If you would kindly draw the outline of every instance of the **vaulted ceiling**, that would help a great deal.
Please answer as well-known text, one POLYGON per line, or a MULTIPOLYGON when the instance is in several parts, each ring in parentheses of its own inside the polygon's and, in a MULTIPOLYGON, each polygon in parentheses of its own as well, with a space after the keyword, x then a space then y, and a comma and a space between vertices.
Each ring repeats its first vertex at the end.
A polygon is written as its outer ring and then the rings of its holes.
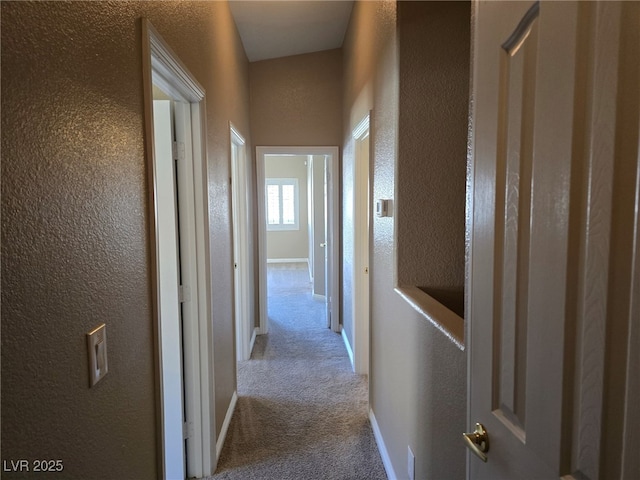
POLYGON ((241 37, 249 62, 332 49, 341 47, 354 3, 350 0, 323 0, 319 1, 279 0, 230 0, 230 7, 241 37))

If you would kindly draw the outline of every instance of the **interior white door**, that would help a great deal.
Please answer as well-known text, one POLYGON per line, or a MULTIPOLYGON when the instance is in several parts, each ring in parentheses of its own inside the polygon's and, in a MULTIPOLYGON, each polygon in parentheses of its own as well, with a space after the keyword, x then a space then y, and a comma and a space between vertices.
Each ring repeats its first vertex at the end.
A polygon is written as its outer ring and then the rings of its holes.
POLYGON ((247 173, 245 140, 232 126, 231 131, 232 200, 232 213, 234 244, 234 288, 236 331, 236 358, 240 361, 249 359, 251 352, 251 339, 253 332, 250 323, 250 307, 251 297, 249 285, 250 278, 249 262, 248 217, 249 207, 247 199, 247 173))
POLYGON ((194 191, 193 138, 191 111, 191 104, 177 100, 173 102, 174 108, 174 128, 175 132, 174 157, 176 168, 176 177, 178 208, 180 270, 183 362, 185 444, 187 475, 198 471, 200 442, 202 431, 202 417, 200 404, 199 359, 200 354, 199 343, 199 307, 197 299, 198 275, 196 231, 196 212, 194 191))
POLYGON ((242 280, 238 270, 240 261, 239 257, 240 253, 239 211, 240 207, 237 164, 238 160, 238 148, 232 139, 231 146, 232 193, 232 218, 234 245, 233 255, 234 269, 234 302, 235 324, 236 346, 236 356, 238 361, 245 360, 244 355, 243 341, 244 335, 243 321, 242 288, 242 280))
MULTIPOLYGON (((213 377, 213 340, 211 334, 211 282, 207 176, 205 121, 205 91, 175 56, 148 20, 142 18, 143 74, 144 78, 146 147, 150 185, 149 198, 151 225, 153 229, 151 249, 155 267, 167 262, 160 248, 166 246, 167 236, 163 220, 153 222, 174 212, 164 198, 159 199, 170 186, 165 168, 172 156, 170 128, 166 127, 155 135, 153 100, 174 100, 174 124, 176 141, 184 145, 184 160, 177 162, 178 204, 180 227, 180 266, 184 289, 182 306, 184 358, 184 410, 187 424, 171 423, 172 429, 166 430, 162 424, 163 441, 159 443, 163 455, 177 464, 180 453, 171 454, 171 449, 182 437, 186 437, 186 477, 199 477, 213 474, 216 459, 214 406, 215 388, 213 377), (183 428, 184 436, 177 433, 179 428, 183 428), (161 147, 163 152, 156 155, 161 147)), ((159 384, 161 409, 158 414, 164 423, 166 413, 165 395, 173 396, 180 392, 173 381, 165 382, 164 361, 168 358, 162 341, 167 341, 175 348, 177 337, 170 332, 164 339, 163 322, 171 320, 172 316, 162 314, 162 286, 159 279, 161 273, 157 267, 153 273, 156 313, 154 320, 158 332, 157 359, 162 380, 159 384)), ((167 283, 174 298, 176 294, 174 285, 167 283)), ((179 409, 172 413, 178 418, 183 417, 179 409)), ((168 476, 163 465, 162 477, 168 476)), ((167 109, 158 107, 156 114, 167 109)), ((168 115, 162 114, 168 124, 168 115)))
POLYGON ((185 457, 183 427, 182 321, 179 294, 180 279, 177 204, 177 190, 173 152, 173 120, 170 100, 155 100, 153 104, 156 165, 158 252, 159 302, 161 358, 162 368, 162 414, 165 478, 185 478, 185 457))
MULTIPOLYGON (((617 478, 604 472, 616 472, 615 460, 621 452, 609 452, 606 438, 621 447, 625 420, 607 402, 625 405, 624 373, 627 366, 624 342, 617 342, 615 356, 607 348, 616 332, 630 330, 629 299, 639 296, 629 273, 633 215, 628 214, 629 225, 612 228, 613 218, 637 207, 637 191, 620 179, 621 189, 614 197, 614 180, 637 176, 637 122, 630 132, 636 155, 623 158, 623 130, 628 123, 618 122, 618 74, 638 60, 636 56, 623 61, 619 56, 624 7, 619 2, 474 2, 473 171, 469 200, 472 214, 469 283, 469 369, 468 470, 470 479, 617 478), (471 433, 477 421, 487 433, 471 433), (616 388, 620 395, 609 395, 608 388, 616 388), (622 302, 619 315, 612 311, 622 302)), ((629 67, 633 74, 630 91, 635 90, 635 123, 637 119, 637 68, 629 67)), ((637 16, 626 32, 637 30, 637 16)))
POLYGON ((369 117, 368 115, 355 130, 353 135, 355 144, 354 179, 354 262, 353 275, 354 294, 353 309, 354 335, 354 365, 356 373, 368 376, 369 370, 369 324, 370 320, 369 303, 369 263, 370 213, 369 150, 369 117))
POLYGON ((309 172, 310 198, 310 212, 312 215, 312 236, 310 239, 310 256, 313 267, 313 290, 314 298, 323 299, 326 301, 326 292, 325 277, 326 271, 325 260, 326 262, 325 249, 323 246, 326 241, 325 226, 325 164, 325 160, 323 155, 309 155, 309 164, 312 166, 309 172))
POLYGON ((327 329, 332 327, 332 320, 331 316, 332 312, 331 305, 332 298, 331 297, 332 290, 331 267, 329 251, 329 242, 331 241, 329 237, 330 228, 329 217, 329 170, 330 166, 329 161, 325 157, 324 168, 324 203, 323 207, 324 215, 324 240, 321 244, 324 257, 324 273, 325 287, 324 285, 327 329))

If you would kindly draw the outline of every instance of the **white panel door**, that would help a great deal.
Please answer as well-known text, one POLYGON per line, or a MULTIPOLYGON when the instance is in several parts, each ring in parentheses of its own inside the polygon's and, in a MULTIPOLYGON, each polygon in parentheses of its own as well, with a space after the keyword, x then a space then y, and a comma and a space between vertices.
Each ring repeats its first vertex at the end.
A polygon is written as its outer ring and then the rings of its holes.
POLYGON ((558 456, 561 433, 563 347, 568 225, 568 213, 560 203, 569 187, 573 79, 570 74, 557 76, 555 84, 544 98, 537 91, 547 79, 539 78, 540 64, 561 64, 559 71, 572 62, 575 37, 575 5, 564 4, 545 25, 531 2, 512 3, 476 3, 476 54, 474 61, 475 115, 474 119, 475 163, 471 280, 470 347, 470 425, 478 421, 487 429, 489 437, 488 463, 470 457, 470 474, 473 479, 555 478, 559 470, 558 456), (534 132, 538 141, 545 130, 556 130, 559 138, 546 157, 534 156, 534 132), (538 124, 536 116, 545 107, 544 102, 555 103, 559 110, 538 124), (567 34, 555 41, 545 28, 554 28, 567 34), (549 42, 558 44, 547 53, 542 47, 549 42))
POLYGON ((479 422, 487 431, 488 443, 478 435, 468 435, 470 479, 617 478, 619 453, 607 451, 608 445, 620 444, 626 426, 612 403, 627 407, 637 400, 623 394, 627 349, 622 341, 611 348, 613 338, 624 338, 634 319, 629 316, 629 300, 639 295, 630 275, 634 188, 624 177, 637 178, 637 151, 637 56, 621 59, 621 52, 636 51, 620 39, 637 38, 637 21, 625 21, 624 10, 638 10, 617 2, 474 2, 473 117, 473 174, 470 186, 471 235, 469 283, 469 434, 479 422), (620 85, 636 93, 626 101, 635 102, 635 119, 630 132, 636 151, 625 158, 627 122, 618 122, 626 109, 618 96, 620 85), (617 227, 614 220, 627 217, 628 227, 617 227), (627 69, 632 80, 618 81, 627 69), (617 397, 609 394, 610 388, 621 392, 617 397))
POLYGON ((182 321, 184 398, 185 444, 187 473, 198 472, 194 468, 199 464, 198 455, 199 438, 202 434, 202 417, 200 407, 200 384, 198 380, 200 351, 198 347, 199 337, 199 317, 197 295, 198 278, 195 201, 194 190, 193 148, 191 114, 191 105, 185 102, 173 101, 174 111, 176 173, 178 211, 180 268, 182 321))
POLYGON ((369 282, 370 200, 369 141, 369 115, 353 133, 355 148, 354 171, 354 239, 353 298, 354 358, 355 372, 362 375, 369 375, 369 333, 370 313, 369 308, 370 300, 369 296, 370 286, 369 282))
POLYGON ((251 353, 251 341, 253 330, 251 323, 251 291, 249 283, 251 278, 249 262, 249 207, 247 195, 247 166, 245 140, 235 128, 231 127, 231 159, 232 181, 232 214, 234 245, 234 290, 236 334, 236 356, 238 361, 249 360, 251 353))
POLYGON ((323 187, 324 193, 323 207, 324 215, 324 240, 321 244, 324 256, 324 276, 325 284, 324 288, 326 301, 325 303, 327 328, 332 328, 336 322, 332 318, 332 295, 333 291, 332 286, 331 264, 330 249, 329 244, 332 240, 330 237, 331 226, 329 221, 330 203, 329 205, 330 196, 329 192, 330 166, 329 160, 325 156, 324 167, 324 183, 323 187))
POLYGON ((177 196, 177 188, 172 147, 173 143, 173 121, 170 100, 153 100, 156 182, 158 244, 159 314, 161 327, 160 331, 162 388, 162 414, 165 479, 185 479, 185 456, 183 426, 183 417, 182 324, 179 294, 180 277, 177 196))

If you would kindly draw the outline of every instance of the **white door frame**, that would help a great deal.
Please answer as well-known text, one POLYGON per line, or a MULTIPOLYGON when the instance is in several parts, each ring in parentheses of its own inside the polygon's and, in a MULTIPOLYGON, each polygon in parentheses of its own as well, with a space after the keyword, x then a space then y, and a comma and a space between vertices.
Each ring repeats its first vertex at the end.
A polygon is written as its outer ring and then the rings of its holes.
POLYGON ((354 346, 354 369, 357 374, 368 375, 369 369, 369 323, 370 319, 369 298, 369 260, 370 222, 370 152, 367 148, 367 155, 362 155, 364 142, 369 146, 370 138, 369 134, 370 114, 367 114, 353 130, 352 135, 355 150, 354 161, 354 187, 353 191, 354 225, 354 258, 353 279, 354 296, 352 306, 353 310, 354 346))
POLYGON ((171 369, 163 349, 163 318, 160 300, 165 293, 159 282, 158 271, 164 260, 159 254, 158 199, 162 193, 158 185, 153 123, 153 84, 157 85, 173 98, 188 103, 183 113, 190 118, 191 148, 185 148, 184 164, 179 164, 180 180, 180 202, 179 209, 181 234, 181 262, 187 269, 182 288, 183 308, 184 388, 187 423, 181 426, 187 440, 186 477, 201 477, 213 474, 216 465, 215 450, 216 441, 214 409, 215 398, 213 362, 213 339, 209 321, 211 314, 210 292, 211 286, 207 173, 205 92, 176 56, 147 19, 142 19, 142 41, 145 114, 145 126, 149 189, 149 212, 154 333, 156 349, 156 397, 158 432, 158 463, 162 478, 168 477, 167 465, 185 462, 177 448, 170 448, 169 423, 182 422, 183 411, 168 411, 164 397, 177 394, 169 390, 167 383, 171 369))
MULTIPOLYGON (((332 221, 337 221, 332 219, 331 215, 333 211, 331 207, 332 197, 332 181, 331 166, 327 160, 326 154, 324 160, 323 191, 324 241, 322 245, 324 252, 324 282, 326 317, 326 326, 339 334, 342 330, 340 324, 335 325, 333 320, 332 303, 331 299, 334 282, 332 276, 333 267, 331 258, 336 258, 339 248, 333 250, 333 239, 331 236, 331 231, 337 231, 337 227, 333 229, 332 221)), ((333 296, 335 300, 341 303, 341 298, 333 296)), ((338 290, 338 296, 341 291, 338 290)), ((335 241, 339 241, 339 237, 335 241)))
POLYGON ((340 300, 339 263, 339 184, 337 172, 339 172, 339 152, 338 147, 270 147, 260 146, 256 148, 258 223, 259 245, 260 326, 259 334, 268 334, 269 328, 267 302, 267 268, 265 197, 265 155, 324 155, 332 158, 327 163, 329 175, 327 210, 329 229, 327 233, 328 243, 328 263, 330 271, 330 292, 326 292, 331 314, 331 330, 340 333, 340 323, 339 310, 340 300))
POLYGON ((255 340, 255 330, 251 324, 252 315, 250 314, 252 298, 250 284, 251 277, 249 261, 249 223, 249 206, 247 201, 248 187, 247 183, 248 175, 248 170, 245 139, 234 125, 230 123, 232 185, 233 242, 234 246, 234 295, 236 334, 236 356, 238 361, 248 360, 255 340), (237 153, 233 153, 235 148, 237 153))
POLYGON ((315 291, 315 279, 316 275, 315 270, 315 226, 314 217, 315 213, 314 190, 313 161, 313 155, 307 155, 307 195, 308 217, 307 227, 308 231, 308 262, 309 276, 315 291))
POLYGON ((176 169, 173 152, 174 126, 173 101, 167 99, 153 100, 154 125, 153 123, 154 139, 155 181, 157 188, 157 215, 156 219, 157 239, 157 256, 163 260, 158 265, 159 312, 162 320, 159 331, 160 335, 163 371, 163 392, 162 396, 165 446, 165 476, 172 478, 180 478, 185 476, 184 462, 183 419, 182 413, 184 409, 183 394, 185 382, 183 373, 182 340, 182 308, 179 297, 179 291, 181 258, 179 254, 178 202, 178 191, 176 169))

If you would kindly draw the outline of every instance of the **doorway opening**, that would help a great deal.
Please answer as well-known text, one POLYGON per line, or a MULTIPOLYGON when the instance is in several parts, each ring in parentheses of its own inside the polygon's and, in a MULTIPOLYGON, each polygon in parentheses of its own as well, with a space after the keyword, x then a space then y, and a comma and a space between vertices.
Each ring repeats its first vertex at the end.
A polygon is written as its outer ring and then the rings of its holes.
POLYGON ((146 142, 148 159, 150 238, 152 261, 152 298, 156 352, 156 409, 158 413, 158 467, 163 478, 201 477, 213 474, 215 467, 215 420, 211 414, 215 396, 213 378, 213 344, 208 323, 211 311, 210 292, 208 203, 204 90, 184 67, 147 19, 142 19, 142 39, 146 142))
POLYGON ((254 299, 253 273, 254 269, 249 245, 252 234, 250 219, 250 210, 249 183, 250 177, 248 161, 246 153, 246 143, 244 137, 234 125, 230 123, 232 190, 232 204, 234 263, 234 298, 236 333, 236 357, 238 361, 248 360, 254 345, 257 331, 254 325, 255 312, 254 299))
POLYGON ((261 191, 258 195, 259 247, 260 321, 259 333, 266 334, 269 330, 269 287, 283 288, 282 280, 288 277, 295 280, 295 288, 311 288, 314 298, 325 301, 326 325, 335 332, 340 333, 338 249, 339 245, 338 188, 334 181, 338 168, 338 147, 257 147, 257 183, 261 191))
MULTIPOLYGON (((369 372, 369 337, 370 315, 369 280, 370 222, 370 136, 369 132, 370 118, 370 112, 361 120, 352 133, 355 149, 353 180, 353 243, 354 253, 352 274, 353 278, 353 297, 352 310, 354 342, 352 356, 352 364, 355 372, 367 376, 369 372)), ((348 346, 348 340, 345 334, 345 342, 348 346)))
POLYGON ((326 189, 327 185, 325 171, 326 155, 270 155, 265 155, 265 186, 267 273, 267 293, 268 315, 271 321, 277 321, 294 308, 301 312, 313 312, 315 320, 328 326, 326 284, 327 257, 326 252, 326 189))

